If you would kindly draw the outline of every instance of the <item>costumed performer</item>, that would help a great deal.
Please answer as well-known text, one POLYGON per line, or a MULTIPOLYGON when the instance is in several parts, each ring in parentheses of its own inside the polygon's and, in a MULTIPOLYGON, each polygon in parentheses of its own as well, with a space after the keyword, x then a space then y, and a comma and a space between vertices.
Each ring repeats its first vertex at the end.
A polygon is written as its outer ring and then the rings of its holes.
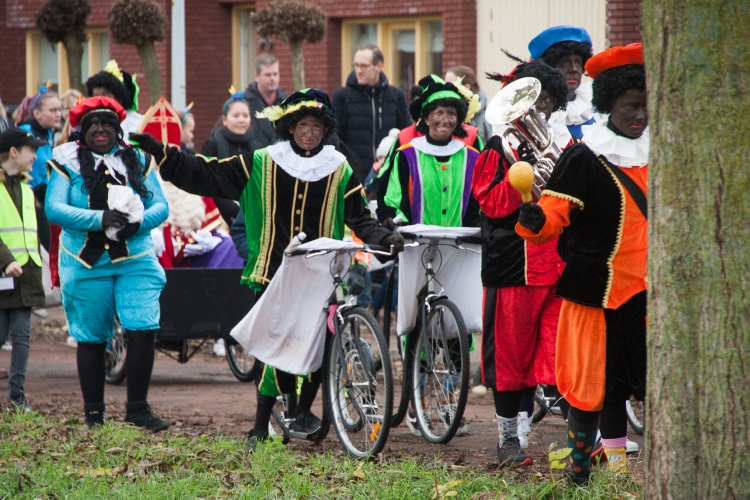
MULTIPOLYGON (((372 216, 367 206, 363 189, 343 155, 323 141, 336 129, 336 121, 328 96, 319 89, 307 89, 293 93, 278 106, 269 107, 258 116, 273 121, 280 143, 255 151, 253 155, 241 155, 222 160, 182 154, 175 146, 168 148, 147 134, 132 135, 131 139, 156 156, 162 177, 183 190, 204 196, 218 196, 239 201, 247 229, 248 260, 241 280, 261 295, 282 263, 284 250, 300 232, 304 232, 309 240, 325 237, 343 239, 345 223, 366 243, 392 245, 399 251, 403 248, 403 238, 381 227, 372 216)), ((268 439, 268 425, 277 396, 281 394, 295 394, 297 374, 289 374, 258 361, 254 368, 258 390, 258 400, 255 422, 247 443, 248 449, 255 449, 257 443, 268 439)), ((321 426, 321 420, 310 411, 321 381, 321 369, 310 376, 305 378, 291 428, 297 432, 312 433, 321 426)))
POLYGON ((136 133, 144 115, 137 113, 138 107, 138 101, 139 87, 134 76, 120 69, 117 63, 114 59, 107 62, 104 69, 88 78, 85 83, 88 97, 103 96, 116 100, 126 112, 126 117, 119 126, 123 131, 123 137, 127 138, 129 134, 136 133))
POLYGON ((568 148, 560 158, 539 202, 522 205, 516 232, 528 242, 538 246, 559 237, 558 251, 567 264, 558 284, 557 293, 563 300, 559 322, 556 353, 556 379, 560 391, 571 405, 568 418, 568 446, 572 449, 568 477, 574 484, 585 484, 589 479, 591 453, 599 425, 609 468, 619 472, 626 472, 627 401, 631 395, 642 401, 645 394, 646 368, 646 300, 647 278, 647 182, 649 145, 645 71, 641 43, 609 49, 591 58, 586 65, 586 72, 593 77, 593 104, 599 111, 610 114, 607 122, 584 127, 583 143, 568 148))
MULTIPOLYGON (((556 252, 556 239, 541 247, 527 246, 514 230, 522 203, 520 194, 510 185, 508 178, 509 163, 503 154, 503 143, 500 136, 496 135, 489 141, 474 170, 473 191, 482 212, 482 279, 484 287, 484 309, 481 368, 483 384, 493 391, 499 438, 496 454, 498 461, 517 465, 531 465, 534 461, 521 450, 528 446, 534 390, 537 384, 555 385, 554 358, 557 323, 561 302, 556 296, 556 284, 564 265, 556 252), (521 407, 524 393, 531 396, 531 410, 521 407)), ((567 91, 564 76, 541 60, 520 63, 507 75, 489 75, 494 79, 502 81, 504 86, 520 78, 533 77, 541 82, 541 92, 535 103, 536 111, 546 117, 565 108, 567 91)), ((535 159, 526 145, 510 140, 516 156, 532 163, 535 159)), ((564 127, 553 139, 561 150, 573 142, 564 127)), ((501 126, 493 125, 493 131, 501 134, 508 125, 501 126)))
MULTIPOLYGON (((405 224, 427 224, 448 227, 475 227, 479 225, 479 207, 471 191, 471 181, 479 151, 460 140, 468 135, 464 125, 468 109, 465 98, 454 84, 448 83, 433 75, 433 82, 423 89, 422 95, 410 104, 410 112, 417 120, 416 130, 422 136, 413 138, 396 150, 393 166, 385 174, 377 210, 378 217, 386 228, 396 228, 393 219, 400 215, 405 224)), ((422 436, 416 424, 416 412, 411 408, 405 421, 413 435, 422 436)), ((468 433, 468 425, 462 421, 456 435, 468 433)), ((452 359, 460 371, 460 358, 452 359)), ((460 349, 450 350, 460 355, 460 349)))
POLYGON ((567 96, 568 104, 566 109, 555 112, 552 117, 548 117, 551 126, 565 125, 573 137, 580 139, 582 135, 581 126, 594 124, 594 110, 592 104, 592 87, 590 81, 582 83, 583 70, 587 61, 593 55, 592 48, 592 41, 587 31, 583 28, 563 25, 549 28, 543 31, 529 42, 528 48, 532 60, 539 59, 561 72, 565 79, 568 90, 567 96))
POLYGON ((154 359, 155 337, 160 318, 159 297, 165 283, 165 275, 156 258, 150 232, 167 218, 168 208, 156 175, 152 158, 123 143, 120 124, 126 117, 125 110, 113 99, 100 96, 87 99, 70 111, 69 118, 73 127, 80 125, 81 133, 79 141, 66 143, 53 150, 53 159, 48 162, 49 180, 46 208, 50 220, 62 228, 59 245, 59 272, 63 302, 70 333, 77 341, 77 365, 87 425, 94 426, 103 424, 106 347, 113 335, 115 313, 127 335, 127 400, 125 421, 153 431, 167 429, 168 422, 154 416, 147 401, 147 396, 154 359), (119 210, 110 208, 110 202, 117 202, 119 210))

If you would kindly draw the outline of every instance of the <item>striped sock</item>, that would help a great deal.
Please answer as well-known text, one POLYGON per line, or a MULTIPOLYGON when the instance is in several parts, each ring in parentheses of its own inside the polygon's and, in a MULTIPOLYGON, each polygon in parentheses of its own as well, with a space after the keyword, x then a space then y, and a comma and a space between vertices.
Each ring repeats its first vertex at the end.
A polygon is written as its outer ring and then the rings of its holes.
POLYGON ((505 442, 518 438, 517 431, 518 426, 517 421, 517 417, 507 418, 496 415, 498 426, 499 441, 501 445, 505 442))

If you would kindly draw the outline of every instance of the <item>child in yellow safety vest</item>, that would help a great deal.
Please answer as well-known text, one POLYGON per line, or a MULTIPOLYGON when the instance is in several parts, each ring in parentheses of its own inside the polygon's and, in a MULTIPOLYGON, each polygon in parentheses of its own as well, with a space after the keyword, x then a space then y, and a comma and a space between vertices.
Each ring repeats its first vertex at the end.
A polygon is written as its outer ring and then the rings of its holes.
POLYGON ((32 307, 45 306, 45 296, 42 281, 41 260, 37 235, 37 224, 33 192, 25 182, 27 173, 31 172, 36 156, 36 149, 46 144, 19 129, 10 129, 0 134, 0 228, 0 346, 11 336, 13 346, 12 350, 8 391, 12 410, 31 411, 23 391, 30 344, 30 316, 32 307))

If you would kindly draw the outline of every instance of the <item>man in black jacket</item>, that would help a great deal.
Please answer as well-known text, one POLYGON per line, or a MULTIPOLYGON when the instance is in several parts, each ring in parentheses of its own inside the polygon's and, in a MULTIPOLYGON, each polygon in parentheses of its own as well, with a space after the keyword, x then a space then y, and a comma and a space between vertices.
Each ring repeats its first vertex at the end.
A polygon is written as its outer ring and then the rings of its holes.
POLYGON ((260 119, 255 117, 256 113, 271 105, 279 105, 288 95, 279 85, 279 64, 277 58, 269 54, 261 54, 256 60, 254 77, 255 81, 248 86, 244 93, 245 99, 249 104, 251 109, 251 127, 253 131, 253 139, 260 149, 271 145, 275 142, 274 127, 268 119, 260 119))
POLYGON ((402 129, 412 124, 403 91, 397 87, 389 86, 388 81, 382 70, 384 61, 382 52, 377 46, 368 44, 359 47, 355 53, 353 65, 354 69, 347 79, 346 86, 336 90, 332 98, 338 124, 337 133, 341 141, 345 143, 353 153, 357 164, 352 166, 358 179, 364 181, 376 158, 376 150, 380 142, 392 128, 402 129))

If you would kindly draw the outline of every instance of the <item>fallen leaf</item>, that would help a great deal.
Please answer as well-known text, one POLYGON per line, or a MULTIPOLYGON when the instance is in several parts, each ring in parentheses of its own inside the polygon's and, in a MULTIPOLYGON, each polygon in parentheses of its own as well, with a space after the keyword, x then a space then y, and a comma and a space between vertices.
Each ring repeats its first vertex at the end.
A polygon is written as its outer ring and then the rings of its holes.
POLYGON ((124 448, 118 447, 114 447, 106 450, 105 449, 105 453, 109 454, 112 453, 112 454, 116 453, 120 453, 126 451, 124 448))
POLYGON ((362 472, 358 470, 357 471, 353 471, 352 475, 355 477, 363 480, 366 479, 366 475, 362 472))

